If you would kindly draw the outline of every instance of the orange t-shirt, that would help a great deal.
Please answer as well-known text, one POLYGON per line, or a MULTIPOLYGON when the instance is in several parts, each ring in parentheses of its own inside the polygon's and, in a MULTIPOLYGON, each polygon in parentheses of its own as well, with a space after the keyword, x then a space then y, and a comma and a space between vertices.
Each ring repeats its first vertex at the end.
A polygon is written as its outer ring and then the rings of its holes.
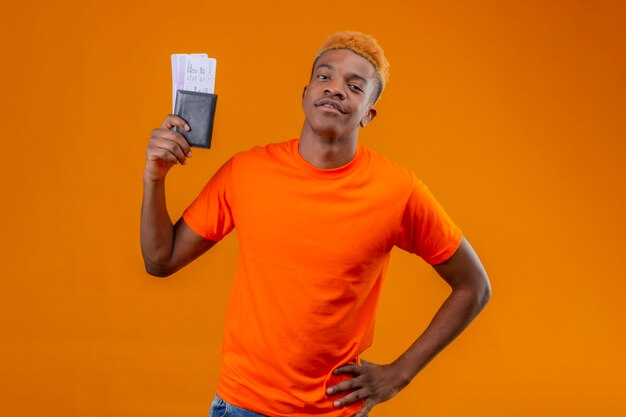
POLYGON ((203 238, 218 241, 236 227, 240 246, 237 270, 227 310, 218 395, 231 404, 272 417, 302 417, 314 415, 328 417, 349 417, 361 408, 361 402, 338 410, 331 404, 338 396, 327 396, 325 390, 347 376, 332 376, 332 369, 349 362, 358 363, 358 356, 372 344, 375 312, 391 249, 396 246, 420 256, 430 264, 441 263, 453 255, 463 236, 426 188, 412 173, 378 154, 359 146, 352 161, 341 168, 324 170, 308 164, 298 152, 298 139, 236 154, 222 166, 183 214, 185 222, 203 238))

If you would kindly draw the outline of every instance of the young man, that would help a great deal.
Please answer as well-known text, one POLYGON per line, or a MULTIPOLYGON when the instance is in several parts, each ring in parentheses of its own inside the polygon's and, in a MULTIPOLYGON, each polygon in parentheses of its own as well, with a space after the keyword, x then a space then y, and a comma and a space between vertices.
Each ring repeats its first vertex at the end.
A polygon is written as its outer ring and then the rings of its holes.
POLYGON ((376 117, 374 106, 387 81, 388 63, 375 39, 357 32, 342 32, 329 36, 315 59, 311 78, 301 97, 305 118, 300 139, 256 148, 235 155, 222 166, 174 226, 171 222, 165 206, 164 181, 168 171, 174 164, 184 164, 192 152, 182 136, 170 130, 174 126, 187 129, 184 119, 169 114, 160 128, 153 130, 147 152, 141 225, 141 243, 147 272, 157 276, 168 276, 202 254, 236 227, 240 244, 238 267, 228 308, 222 352, 221 377, 210 415, 222 415, 226 409, 236 416, 285 416, 364 417, 374 406, 395 396, 412 378, 469 324, 485 305, 491 293, 488 278, 474 250, 421 182, 410 172, 358 144, 358 132, 376 117), (395 361, 383 366, 359 360, 359 356, 372 342, 375 309, 393 245, 414 253, 428 261, 453 290, 422 335, 395 361))

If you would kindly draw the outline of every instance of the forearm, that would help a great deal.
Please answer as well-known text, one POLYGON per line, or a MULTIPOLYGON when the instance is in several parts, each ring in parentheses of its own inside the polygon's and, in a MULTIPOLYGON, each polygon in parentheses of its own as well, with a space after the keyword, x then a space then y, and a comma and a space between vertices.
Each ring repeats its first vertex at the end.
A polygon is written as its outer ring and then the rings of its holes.
POLYGON ((172 254, 174 238, 174 228, 166 208, 164 179, 156 181, 148 180, 144 178, 143 197, 141 214, 140 237, 142 252, 147 271, 151 273, 159 274, 159 270, 166 266, 172 254))
POLYGON ((487 281, 481 285, 473 287, 463 287, 454 289, 442 305, 425 331, 393 364, 403 376, 407 384, 439 353, 463 331, 484 307, 489 299, 490 289, 487 281))

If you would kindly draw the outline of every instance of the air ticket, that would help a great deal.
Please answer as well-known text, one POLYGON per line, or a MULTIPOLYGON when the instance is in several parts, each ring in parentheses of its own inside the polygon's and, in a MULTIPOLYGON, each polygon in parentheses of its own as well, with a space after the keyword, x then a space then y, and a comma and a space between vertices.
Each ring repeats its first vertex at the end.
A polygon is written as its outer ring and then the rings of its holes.
POLYGON ((199 53, 194 54, 171 54, 172 76, 172 85, 173 89, 172 100, 172 108, 174 112, 177 90, 183 90, 207 93, 214 93, 216 66, 216 59, 207 57, 207 54, 199 53))

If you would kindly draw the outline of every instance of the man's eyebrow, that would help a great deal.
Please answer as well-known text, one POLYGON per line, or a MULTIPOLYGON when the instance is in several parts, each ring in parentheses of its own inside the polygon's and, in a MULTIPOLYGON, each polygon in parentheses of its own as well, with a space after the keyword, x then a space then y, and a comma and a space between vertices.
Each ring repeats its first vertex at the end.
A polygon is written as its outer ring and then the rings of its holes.
MULTIPOLYGON (((356 73, 350 73, 346 76, 350 79, 357 79, 367 84, 368 82, 367 78, 364 77, 356 73)), ((335 67, 329 64, 320 64, 314 69, 325 68, 326 68, 332 71, 335 71, 335 67)))
POLYGON ((350 73, 349 75, 348 73, 348 78, 353 79, 355 78, 356 79, 360 80, 366 84, 368 83, 368 80, 364 77, 358 74, 354 73, 350 73))
POLYGON ((320 64, 315 68, 318 69, 323 67, 333 71, 336 70, 334 69, 336 68, 329 64, 320 64))

